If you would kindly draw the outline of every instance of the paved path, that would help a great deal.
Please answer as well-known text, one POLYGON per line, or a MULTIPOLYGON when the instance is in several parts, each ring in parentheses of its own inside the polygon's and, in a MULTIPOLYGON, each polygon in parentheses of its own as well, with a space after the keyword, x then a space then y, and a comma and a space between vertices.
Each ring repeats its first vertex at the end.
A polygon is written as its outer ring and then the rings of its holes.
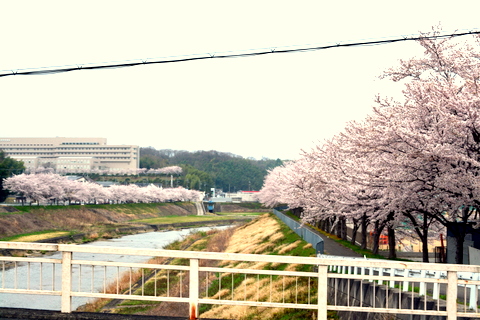
POLYGON ((205 209, 202 201, 199 201, 195 202, 196 209, 197 211, 197 215, 205 215, 205 209))
POLYGON ((339 244, 334 240, 330 238, 323 234, 321 234, 321 236, 324 241, 324 254, 331 255, 339 256, 352 257, 364 257, 360 254, 355 252, 354 251, 339 244))

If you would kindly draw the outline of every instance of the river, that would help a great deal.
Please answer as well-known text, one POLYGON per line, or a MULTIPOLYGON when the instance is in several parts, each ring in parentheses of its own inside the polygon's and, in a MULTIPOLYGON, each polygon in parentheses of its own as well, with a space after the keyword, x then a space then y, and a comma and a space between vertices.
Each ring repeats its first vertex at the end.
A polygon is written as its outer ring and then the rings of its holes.
MULTIPOLYGON (((119 238, 97 241, 85 244, 91 246, 102 246, 135 248, 154 249, 161 249, 173 242, 182 238, 190 233, 194 230, 201 231, 206 231, 212 229, 225 229, 231 226, 220 226, 218 227, 204 227, 192 229, 185 229, 173 231, 143 233, 125 236, 119 238)), ((39 268, 30 267, 30 273, 26 264, 18 264, 16 271, 12 269, 6 270, 4 279, 6 288, 11 288, 15 287, 14 278, 15 271, 18 279, 26 279, 29 273, 31 289, 39 289, 41 285, 44 290, 52 290, 52 279, 55 279, 55 289, 59 291, 61 284, 60 276, 62 271, 59 265, 53 271, 51 263, 42 265, 42 280, 40 281, 40 272, 39 268)), ((0 307, 36 309, 47 310, 61 310, 61 305, 60 296, 0 293, 0 307)), ((81 253, 74 253, 74 259, 85 260, 100 260, 107 261, 139 263, 146 261, 153 257, 139 256, 112 255, 81 253)), ((72 297, 72 310, 76 309, 87 302, 89 298, 76 297, 72 297)), ((81 268, 82 278, 88 279, 91 278, 91 268, 81 268)), ((74 280, 74 291, 80 285, 90 290, 92 283, 87 283, 75 284, 74 280)), ((73 279, 77 279, 80 271, 79 266, 73 266, 73 279)), ((99 281, 93 284, 94 290, 101 290, 103 287, 103 281, 99 281)), ((107 269, 107 278, 114 278, 116 271, 107 269)), ((61 253, 56 253, 48 257, 59 259, 61 258, 61 253)), ((18 283, 16 288, 21 289, 22 284, 18 283)))

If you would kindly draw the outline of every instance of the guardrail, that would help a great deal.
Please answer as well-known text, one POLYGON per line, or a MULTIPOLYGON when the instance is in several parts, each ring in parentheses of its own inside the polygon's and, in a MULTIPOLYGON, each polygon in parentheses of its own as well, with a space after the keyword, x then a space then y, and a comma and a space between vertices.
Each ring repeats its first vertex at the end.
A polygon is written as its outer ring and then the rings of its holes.
MULTIPOLYGON (((438 282, 433 283, 430 291, 427 290, 427 283, 423 282, 419 282, 414 278, 447 279, 447 272, 444 270, 438 270, 398 269, 386 267, 357 267, 357 261, 362 260, 376 261, 380 262, 386 260, 378 259, 333 256, 331 255, 318 254, 317 257, 322 258, 334 258, 338 259, 351 260, 351 266, 329 266, 329 271, 333 272, 346 273, 355 275, 376 274, 381 276, 387 275, 404 278, 400 285, 397 281, 389 281, 389 288, 395 288, 395 282, 404 291, 408 291, 411 284, 418 283, 417 291, 420 296, 429 294, 433 300, 440 300, 440 287, 438 282)), ((458 280, 466 281, 465 284, 458 283, 463 290, 463 299, 466 303, 465 297, 468 297, 468 307, 473 310, 478 309, 478 292, 480 288, 476 285, 468 284, 472 281, 476 281, 480 280, 480 273, 472 272, 457 272, 457 276, 458 280)), ((378 280, 377 284, 383 284, 383 280, 378 280)), ((369 281, 372 282, 371 278, 369 281)))
POLYGON ((324 254, 324 242, 320 235, 316 231, 312 230, 306 226, 302 225, 298 222, 277 210, 273 209, 273 213, 284 223, 288 226, 303 239, 307 242, 311 244, 315 248, 317 253, 324 254))
POLYGON ((82 297, 133 300, 183 302, 189 303, 190 319, 196 319, 199 314, 199 305, 233 305, 317 310, 318 319, 327 319, 327 310, 354 312, 374 312, 401 315, 428 315, 445 316, 449 320, 459 317, 480 318, 477 308, 471 309, 465 304, 457 304, 459 285, 470 285, 478 288, 480 281, 459 279, 458 274, 462 272, 480 273, 480 266, 435 264, 407 262, 356 260, 329 258, 183 251, 152 249, 102 247, 82 245, 0 242, 0 249, 6 249, 61 252, 61 259, 50 258, 46 255, 38 257, 24 257, 0 256, 1 282, 0 292, 61 296, 61 312, 72 313, 71 297, 82 297), (92 261, 75 259, 76 253, 93 253, 138 256, 177 258, 184 262, 179 265, 155 263, 131 263, 108 261, 92 261), (342 268, 386 268, 398 270, 418 270, 427 272, 444 272, 447 277, 435 279, 420 275, 415 278, 400 278, 394 275, 347 273, 333 272, 334 266, 342 268), (396 284, 401 285, 406 279, 412 282, 424 283, 428 286, 436 284, 446 293, 445 304, 432 305, 426 295, 421 297, 412 289, 407 292, 394 288, 396 284), (45 265, 59 265, 61 272, 56 273, 51 283, 38 286, 32 282, 31 270, 38 270, 35 274, 42 281, 45 265), (126 273, 127 277, 138 270, 141 284, 137 288, 124 291, 118 289, 119 278, 126 273), (223 267, 208 267, 203 265, 206 260, 222 261, 223 267), (314 267, 315 272, 297 271, 293 266, 310 265, 314 267), (266 268, 272 264, 287 264, 283 271, 266 268), (27 275, 18 277, 16 269, 27 266, 27 275), (113 269, 116 275, 107 280, 107 269, 113 269), (94 290, 93 282, 103 284, 103 290, 94 290), (77 270, 82 268, 91 269, 87 277, 77 270), (359 282, 359 291, 353 294, 350 290, 359 282), (376 303, 380 290, 384 304, 376 303), (171 290, 175 284, 183 284, 178 291, 171 290), (364 283, 370 283, 370 289, 363 291, 364 283), (346 300, 337 298, 343 290, 346 300), (113 284, 113 291, 107 291, 108 283, 113 284), (394 285, 383 285, 378 281, 387 282, 394 285), (373 297, 373 305, 368 301, 367 297, 373 297), (411 303, 403 303, 405 299, 411 303))

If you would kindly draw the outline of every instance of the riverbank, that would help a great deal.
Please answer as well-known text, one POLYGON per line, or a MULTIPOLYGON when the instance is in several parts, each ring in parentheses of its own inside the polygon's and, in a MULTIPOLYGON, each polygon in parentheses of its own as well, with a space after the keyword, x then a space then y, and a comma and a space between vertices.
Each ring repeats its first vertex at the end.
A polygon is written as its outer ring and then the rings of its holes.
MULTIPOLYGON (((250 221, 243 220, 244 224, 235 228, 231 228, 224 232, 199 232, 171 244, 167 249, 174 250, 184 250, 218 252, 248 253, 272 255, 315 256, 315 249, 309 244, 305 242, 272 214, 264 214, 250 221)), ((271 279, 269 284, 261 279, 248 278, 233 282, 224 277, 217 278, 213 273, 202 292, 208 291, 208 295, 216 298, 230 293, 235 295, 248 285, 257 288, 260 299, 265 300, 272 296, 284 294, 288 296, 296 296, 300 300, 306 299, 308 284, 299 279, 295 285, 288 282, 282 284, 278 278, 271 279)), ((245 319, 283 319, 292 318, 313 319, 315 313, 310 310, 291 310, 263 308, 202 305, 200 310, 202 318, 245 319)), ((167 302, 144 305, 134 301, 124 301, 113 306, 105 305, 87 311, 138 314, 160 316, 173 315, 183 317, 178 311, 188 312, 188 307, 177 306, 178 304, 167 302)), ((277 270, 306 271, 313 266, 272 264, 266 265, 259 263, 252 263, 251 268, 256 269, 270 268, 277 270)), ((208 260, 208 263, 212 263, 219 267, 234 268, 240 268, 247 267, 244 262, 216 262, 208 260)), ((171 281, 170 288, 172 293, 178 289, 185 292, 187 283, 171 281)), ((161 278, 154 277, 154 280, 148 280, 146 286, 160 287, 161 278), (155 284, 148 282, 155 280, 155 284)), ((312 287, 308 290, 309 303, 314 303, 316 288, 312 287), (310 301, 310 294, 314 299, 310 301)), ((181 264, 185 262, 181 259, 177 261, 156 261, 155 264, 181 264)), ((139 222, 134 219, 128 222, 139 222)), ((132 283, 128 280, 127 285, 132 283)), ((138 290, 143 290, 141 286, 138 290)))
MULTIPOLYGON (((275 255, 308 256, 316 256, 315 249, 301 238, 272 214, 264 214, 243 225, 228 229, 223 231, 191 234, 183 240, 168 246, 168 250, 199 251, 254 254, 275 255)), ((208 291, 208 295, 213 299, 218 299, 230 294, 236 295, 243 294, 246 287, 253 288, 258 299, 267 301, 273 296, 288 296, 297 297, 299 302, 307 297, 316 297, 316 288, 310 287, 306 279, 299 278, 297 282, 291 282, 281 278, 276 278, 269 282, 262 278, 240 278, 235 281, 211 273, 208 283, 204 283, 201 292, 208 291)), ((279 308, 260 308, 244 306, 200 305, 200 318, 235 319, 315 319, 315 312, 311 310, 294 310, 279 308)), ((86 306, 79 311, 139 314, 157 316, 173 316, 188 317, 188 304, 173 302, 151 302, 147 304, 134 300, 124 300, 111 302, 102 301, 86 306)), ((202 266, 233 268, 241 268, 304 271, 312 271, 313 266, 258 263, 252 262, 250 266, 245 262, 204 260, 202 266)), ((144 286, 134 286, 134 294, 141 294, 142 290, 148 291, 148 288, 161 288, 165 279, 161 276, 151 277, 147 274, 142 274, 141 282, 144 286)), ((170 294, 175 297, 178 292, 187 292, 188 282, 185 276, 183 281, 171 281, 170 294)), ((186 262, 181 259, 170 261, 162 260, 149 262, 157 264, 182 264, 186 262)), ((121 290, 131 290, 128 285, 121 290)), ((314 303, 314 298, 308 302, 314 303)))
POLYGON ((64 206, 28 206, 22 207, 0 206, 0 241, 18 241, 60 243, 71 243, 88 242, 103 238, 112 238, 128 234, 204 226, 223 225, 230 225, 252 219, 254 216, 242 215, 224 215, 220 216, 212 215, 197 216, 197 209, 194 203, 182 202, 178 203, 140 204, 106 205, 64 206))

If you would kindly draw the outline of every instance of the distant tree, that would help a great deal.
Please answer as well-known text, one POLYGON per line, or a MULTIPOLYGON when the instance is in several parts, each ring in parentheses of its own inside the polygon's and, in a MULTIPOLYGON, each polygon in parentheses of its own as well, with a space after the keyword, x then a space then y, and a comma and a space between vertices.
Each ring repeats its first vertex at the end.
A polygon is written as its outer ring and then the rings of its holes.
POLYGON ((151 155, 145 155, 140 157, 140 166, 141 168, 150 169, 155 169, 160 167, 159 161, 160 160, 155 157, 151 155))
POLYGON ((38 174, 21 174, 10 177, 5 180, 5 185, 8 189, 37 203, 52 203, 62 201, 69 204, 76 203, 140 203, 162 202, 169 201, 199 201, 202 197, 202 193, 195 190, 187 190, 183 188, 162 188, 152 185, 141 188, 134 184, 128 185, 115 185, 108 188, 104 188, 94 183, 73 181, 57 174, 49 173, 42 173, 38 174))
POLYGON ((22 161, 18 161, 6 156, 4 152, 0 149, 0 202, 5 201, 10 191, 3 188, 3 180, 13 175, 22 173, 25 169, 24 165, 22 161))
POLYGON ((208 190, 213 187, 226 191, 251 190, 260 190, 263 180, 269 170, 281 165, 283 162, 279 159, 274 160, 265 158, 258 160, 251 158, 246 159, 240 156, 230 153, 220 152, 212 150, 191 152, 183 150, 175 150, 167 149, 157 150, 150 147, 141 149, 140 167, 149 169, 146 173, 154 173, 153 169, 158 169, 170 166, 179 166, 183 168, 183 177, 179 177, 179 181, 176 181, 187 187, 194 187, 203 190, 208 190), (193 173, 192 168, 199 170, 193 173), (190 176, 195 174, 197 178, 190 176))

